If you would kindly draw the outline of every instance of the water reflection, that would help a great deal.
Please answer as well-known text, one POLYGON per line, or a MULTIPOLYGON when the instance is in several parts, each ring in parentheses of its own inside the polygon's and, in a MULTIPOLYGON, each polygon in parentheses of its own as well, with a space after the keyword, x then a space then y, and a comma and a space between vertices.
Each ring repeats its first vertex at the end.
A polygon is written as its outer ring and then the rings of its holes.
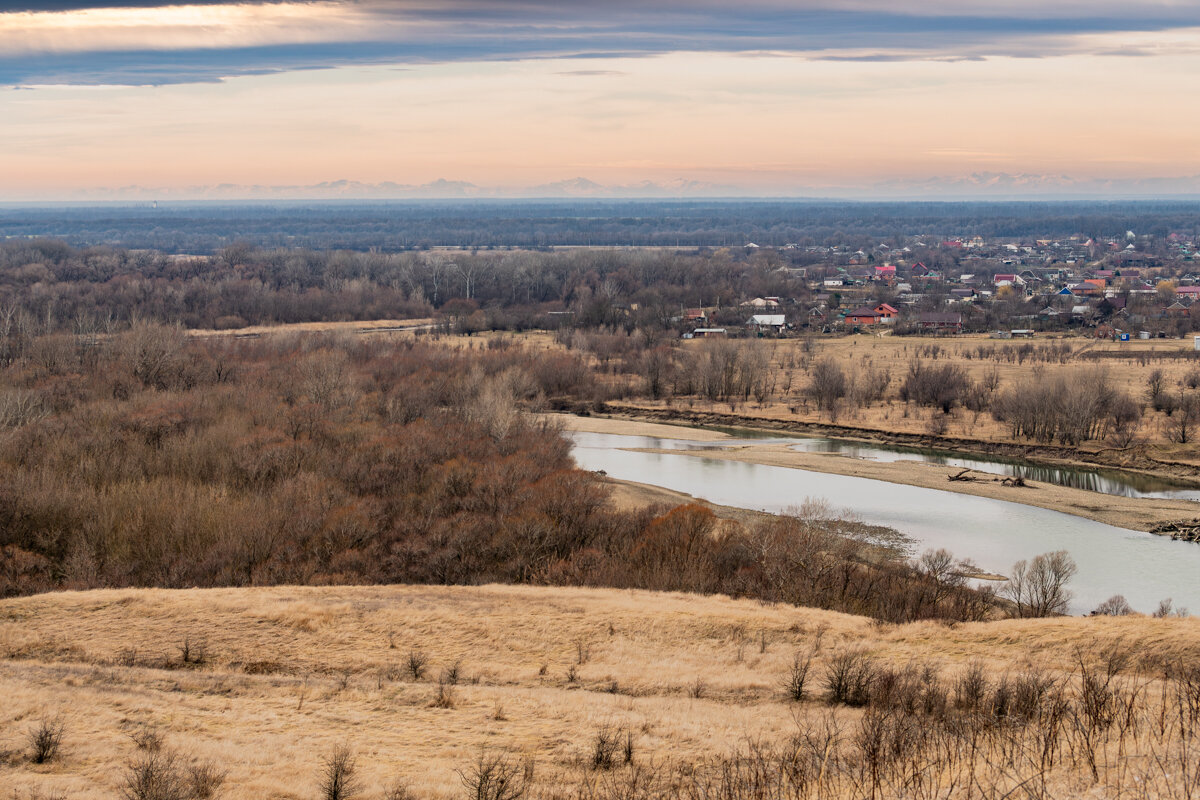
POLYGON ((1018 460, 998 457, 964 456, 949 451, 821 437, 787 436, 728 428, 707 428, 729 434, 731 438, 710 442, 697 442, 663 439, 663 448, 692 450, 770 444, 785 444, 795 451, 832 454, 881 462, 910 461, 970 469, 989 474, 1014 477, 1107 494, 1136 498, 1183 499, 1200 502, 1200 489, 1159 477, 1124 471, 1038 465, 1018 460))
POLYGON ((1200 501, 1200 489, 1187 488, 1157 477, 1128 472, 1045 466, 995 458, 964 457, 950 452, 884 445, 871 445, 836 439, 812 438, 788 441, 792 449, 806 452, 829 453, 883 462, 914 461, 975 470, 990 474, 1018 477, 1063 486, 1134 498, 1145 497, 1180 499, 1200 501))

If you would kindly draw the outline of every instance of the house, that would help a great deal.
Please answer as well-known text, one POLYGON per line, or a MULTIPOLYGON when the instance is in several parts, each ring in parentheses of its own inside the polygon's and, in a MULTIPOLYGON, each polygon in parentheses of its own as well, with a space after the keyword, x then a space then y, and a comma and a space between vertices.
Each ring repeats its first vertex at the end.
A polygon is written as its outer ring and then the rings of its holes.
POLYGON ((1026 282, 1019 275, 1010 273, 996 274, 993 279, 993 283, 996 287, 1011 286, 1024 286, 1026 282))
POLYGON ((848 325, 866 325, 868 326, 878 324, 882 319, 882 315, 874 308, 867 306, 863 306, 846 313, 845 320, 848 325))
POLYGON ((786 327, 785 315, 781 314, 758 314, 752 316, 747 326, 757 329, 759 333, 768 332, 772 332, 777 333, 786 327))
POLYGON ((894 322, 899 315, 899 310, 887 303, 880 303, 873 309, 879 316, 881 322, 888 323, 894 322))
POLYGON ((727 335, 727 330, 724 328, 697 328, 692 332, 691 337, 696 338, 725 338, 727 335))
POLYGON ((702 308, 692 308, 690 309, 686 309, 683 316, 684 320, 689 322, 706 321, 707 319, 707 311, 702 308))
POLYGON ((961 332, 963 327, 962 315, 954 313, 936 312, 920 314, 916 320, 916 325, 923 330, 951 332, 961 332))

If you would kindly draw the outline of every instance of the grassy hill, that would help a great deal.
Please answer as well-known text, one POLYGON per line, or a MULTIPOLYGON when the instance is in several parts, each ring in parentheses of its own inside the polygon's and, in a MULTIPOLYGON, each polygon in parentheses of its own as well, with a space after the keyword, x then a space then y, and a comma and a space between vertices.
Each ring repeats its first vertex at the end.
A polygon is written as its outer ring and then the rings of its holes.
POLYGON ((174 754, 177 773, 202 764, 226 776, 211 796, 230 799, 320 798, 320 772, 339 745, 353 751, 361 798, 403 797, 460 798, 480 796, 462 785, 482 759, 503 759, 530 796, 595 797, 711 796, 723 784, 723 797, 1052 797, 1081 796, 1196 797, 1200 709, 1200 620, 1132 617, 1019 620, 950 626, 932 622, 893 626, 824 611, 692 595, 630 591, 495 586, 473 587, 362 587, 99 591, 42 595, 0 602, 0 785, 15 798, 112 799, 128 789, 129 767, 174 754), (62 748, 43 764, 31 762, 30 733, 62 724, 62 748), (865 695, 830 702, 830 674, 860 669, 865 695), (785 685, 806 662, 810 665, 802 701, 790 699, 785 685), (751 765, 792 789, 754 789, 751 765), (595 767, 605 746, 615 765, 595 767), (634 766, 623 764, 628 741, 634 766))

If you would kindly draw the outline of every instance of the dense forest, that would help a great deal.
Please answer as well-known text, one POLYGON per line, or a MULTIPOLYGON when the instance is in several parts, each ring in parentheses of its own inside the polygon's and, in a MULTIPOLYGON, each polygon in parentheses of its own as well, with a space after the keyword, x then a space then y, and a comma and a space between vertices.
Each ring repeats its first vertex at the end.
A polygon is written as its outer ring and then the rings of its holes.
POLYGON ((547 253, 524 251, 391 254, 256 248, 247 244, 227 247, 213 257, 179 258, 159 252, 107 247, 75 248, 54 239, 0 243, 0 313, 23 314, 26 325, 50 331, 128 322, 136 317, 181 324, 191 328, 236 328, 251 324, 428 317, 437 309, 459 326, 515 330, 545 326, 547 310, 571 310, 574 325, 664 326, 686 305, 725 304, 740 323, 744 316, 735 306, 745 294, 776 294, 801 290, 801 282, 779 271, 780 258, 771 253, 749 255, 739 250, 687 255, 661 251, 620 252, 587 250, 547 253))
POLYGON ((723 522, 698 505, 627 513, 610 509, 600 477, 574 469, 565 437, 529 412, 555 393, 587 394, 594 377, 572 353, 551 356, 504 342, 465 350, 433 342, 302 335, 253 340, 188 340, 178 328, 138 322, 125 332, 95 339, 58 333, 38 338, 0 373, 0 597, 63 588, 118 586, 208 586, 273 584, 529 582, 715 592, 831 608, 896 620, 925 618, 978 619, 996 610, 989 595, 968 589, 949 556, 914 566, 846 533, 847 524, 815 514, 745 526, 723 522))
POLYGON ((1200 203, 1180 201, 1128 202, 873 202, 776 200, 552 200, 274 202, 137 204, 0 206, 0 237, 55 237, 77 246, 111 244, 176 253, 210 254, 241 240, 260 246, 393 251, 433 247, 659 246, 674 248, 741 246, 751 241, 767 247, 790 243, 843 244, 847 237, 864 236, 879 241, 898 236, 927 235, 1028 237, 1079 234, 1095 237, 1120 236, 1130 229, 1162 236, 1172 230, 1195 231, 1200 223, 1200 203))

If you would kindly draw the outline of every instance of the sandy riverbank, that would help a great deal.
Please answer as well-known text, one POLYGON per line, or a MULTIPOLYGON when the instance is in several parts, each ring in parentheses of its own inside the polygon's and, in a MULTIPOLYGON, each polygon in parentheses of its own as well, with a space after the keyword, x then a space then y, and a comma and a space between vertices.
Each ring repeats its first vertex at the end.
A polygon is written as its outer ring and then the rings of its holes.
MULTIPOLYGON (((693 451, 649 449, 642 451, 713 458, 858 477, 1004 500, 1071 514, 1127 529, 1148 530, 1160 521, 1196 516, 1197 505, 1188 501, 1150 498, 1129 498, 1028 480, 1026 487, 1003 486, 997 476, 976 472, 977 481, 950 482, 947 476, 961 472, 958 468, 907 461, 884 463, 831 454, 796 452, 781 444, 742 445, 736 448, 693 451)), ((668 438, 717 443, 732 438, 720 432, 622 419, 560 416, 565 430, 668 438)))

